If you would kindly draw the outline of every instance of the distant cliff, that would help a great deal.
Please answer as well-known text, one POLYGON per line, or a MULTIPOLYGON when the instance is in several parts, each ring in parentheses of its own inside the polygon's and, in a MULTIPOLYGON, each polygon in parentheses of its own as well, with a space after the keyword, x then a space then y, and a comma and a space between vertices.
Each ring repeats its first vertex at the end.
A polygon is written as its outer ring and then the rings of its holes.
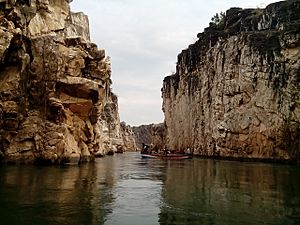
POLYGON ((137 149, 136 141, 134 137, 134 133, 131 127, 132 126, 127 125, 125 122, 121 122, 121 124, 122 136, 124 145, 123 150, 126 151, 136 151, 137 149))
POLYGON ((136 127, 132 127, 136 144, 137 145, 137 149, 140 150, 142 149, 142 145, 143 143, 149 145, 154 149, 161 149, 165 148, 165 125, 162 123, 158 124, 143 125, 136 127))
POLYGON ((90 41, 88 18, 82 13, 71 13, 68 0, 51 1, 0 1, 0 158, 6 162, 12 162, 31 163, 35 162, 54 163, 75 163, 93 160, 94 155, 104 155, 109 151, 124 147, 123 134, 121 128, 118 112, 117 98, 111 91, 111 71, 110 60, 103 49, 98 49, 96 45, 90 41))
POLYGON ((167 132, 167 147, 173 149, 193 149, 195 154, 204 156, 238 158, 250 158, 280 160, 300 160, 300 17, 300 0, 290 0, 271 4, 264 9, 251 9, 231 8, 226 13, 217 23, 213 23, 202 33, 198 34, 198 40, 178 55, 176 73, 164 79, 162 92, 163 98, 163 107, 167 132))

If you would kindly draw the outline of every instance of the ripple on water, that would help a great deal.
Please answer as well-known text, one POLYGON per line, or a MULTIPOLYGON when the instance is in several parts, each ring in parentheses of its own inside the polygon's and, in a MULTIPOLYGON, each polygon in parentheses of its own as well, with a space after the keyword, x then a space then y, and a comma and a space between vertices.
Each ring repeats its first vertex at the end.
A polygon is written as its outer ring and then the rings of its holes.
POLYGON ((27 166, 17 167, 0 166, 0 224, 19 225, 41 224, 46 225, 75 225, 84 224, 99 225, 103 224, 112 225, 151 225, 155 224, 166 225, 186 224, 191 225, 241 225, 254 225, 258 224, 279 225, 284 224, 288 225, 300 224, 300 168, 296 166, 285 166, 273 164, 249 163, 197 159, 178 161, 144 160, 136 153, 125 153, 125 154, 97 159, 95 163, 81 165, 77 167, 54 167, 39 168, 27 166))

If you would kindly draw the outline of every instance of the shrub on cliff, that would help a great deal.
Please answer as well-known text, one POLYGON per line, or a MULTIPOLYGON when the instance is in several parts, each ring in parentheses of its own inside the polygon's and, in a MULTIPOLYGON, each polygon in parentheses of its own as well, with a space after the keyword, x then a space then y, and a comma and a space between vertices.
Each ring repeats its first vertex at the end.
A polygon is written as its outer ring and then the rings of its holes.
POLYGON ((221 11, 220 13, 216 13, 211 19, 211 22, 209 23, 209 27, 220 28, 224 26, 225 22, 225 18, 226 14, 225 13, 221 11))

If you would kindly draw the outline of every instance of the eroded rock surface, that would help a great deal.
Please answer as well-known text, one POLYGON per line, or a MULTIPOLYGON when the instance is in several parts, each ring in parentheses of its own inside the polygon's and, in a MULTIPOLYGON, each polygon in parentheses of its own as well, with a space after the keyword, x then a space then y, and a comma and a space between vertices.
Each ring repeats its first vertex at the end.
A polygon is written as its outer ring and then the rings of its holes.
POLYGON ((124 142, 124 147, 123 151, 137 151, 137 147, 135 137, 134 139, 134 134, 133 130, 131 126, 126 124, 125 122, 121 122, 121 126, 123 142, 124 142))
POLYGON ((135 127, 132 127, 136 144, 138 150, 142 150, 142 145, 143 143, 151 146, 152 149, 162 150, 166 147, 165 142, 166 135, 165 124, 163 123, 158 123, 160 124, 155 124, 143 125, 135 127))
POLYGON ((74 163, 93 160, 95 155, 104 155, 111 150, 116 150, 118 146, 123 148, 124 144, 118 113, 117 97, 111 92, 111 71, 110 60, 103 49, 99 49, 95 44, 90 42, 88 20, 84 13, 71 13, 68 0, 42 0, 18 1, 9 3, 0 2, 0 158, 7 162, 16 162, 31 163, 35 162, 60 163, 74 163))
POLYGON ((290 0, 272 4, 264 9, 247 9, 233 8, 227 11, 224 19, 218 24, 213 24, 202 33, 198 34, 199 40, 180 53, 178 59, 176 73, 165 78, 163 84, 163 108, 167 132, 167 148, 183 150, 189 148, 193 149, 195 154, 217 157, 250 158, 299 161, 300 153, 300 40, 300 1, 290 0))

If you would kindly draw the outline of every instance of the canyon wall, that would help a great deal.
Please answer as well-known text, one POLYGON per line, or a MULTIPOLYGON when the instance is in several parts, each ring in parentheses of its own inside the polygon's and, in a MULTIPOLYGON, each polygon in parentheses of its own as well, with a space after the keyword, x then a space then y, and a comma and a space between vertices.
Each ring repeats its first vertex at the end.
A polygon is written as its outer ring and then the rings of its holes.
POLYGON ((123 142, 124 144, 123 151, 135 151, 137 150, 137 146, 136 141, 133 130, 131 126, 126 124, 125 122, 121 122, 121 126, 123 142))
POLYGON ((167 133, 166 142, 168 148, 180 150, 190 148, 198 155, 216 157, 299 161, 300 157, 300 43, 300 0, 290 0, 271 4, 264 9, 250 9, 232 8, 227 11, 225 16, 205 29, 203 33, 199 33, 197 41, 179 54, 175 73, 164 79, 162 91, 163 99, 163 108, 167 133))
POLYGON ((134 133, 134 137, 136 144, 138 150, 142 150, 142 144, 150 145, 152 149, 163 149, 166 147, 165 144, 165 134, 166 136, 165 129, 165 124, 163 123, 158 123, 160 124, 155 124, 143 125, 136 127, 132 127, 133 133, 134 133))
POLYGON ((68 0, 38 0, 20 1, 0 1, 0 159, 6 162, 32 163, 36 162, 49 163, 76 163, 93 160, 95 155, 103 156, 109 151, 124 147, 123 137, 118 112, 117 96, 111 92, 111 71, 110 58, 106 56, 105 51, 90 41, 88 18, 82 13, 71 13, 68 0))

